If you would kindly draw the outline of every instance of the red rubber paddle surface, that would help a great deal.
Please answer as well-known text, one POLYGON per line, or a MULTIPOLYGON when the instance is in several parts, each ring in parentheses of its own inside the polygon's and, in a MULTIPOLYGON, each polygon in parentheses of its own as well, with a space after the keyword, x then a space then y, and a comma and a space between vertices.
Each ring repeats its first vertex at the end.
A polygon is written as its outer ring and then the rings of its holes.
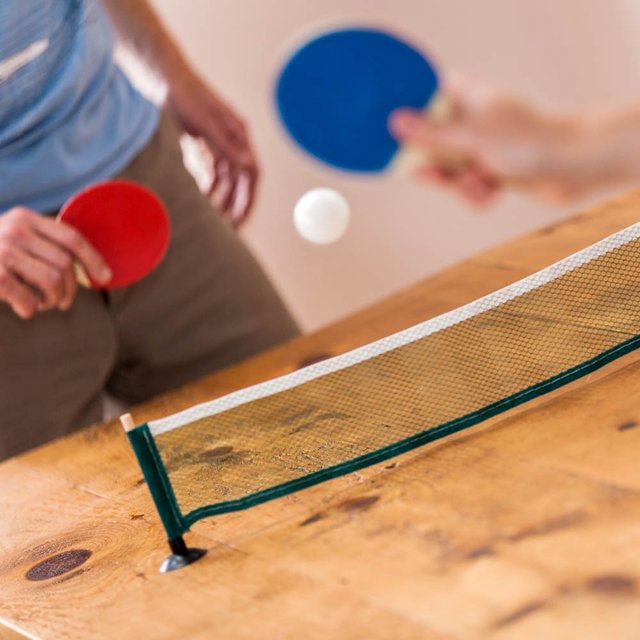
POLYGON ((93 288, 109 289, 123 287, 133 283, 150 273, 162 260, 167 250, 170 237, 169 219, 164 205, 152 191, 136 183, 125 181, 108 181, 93 185, 75 195, 63 207, 59 215, 60 220, 76 228, 95 248, 103 257, 112 270, 113 278, 106 286, 90 281, 93 288))

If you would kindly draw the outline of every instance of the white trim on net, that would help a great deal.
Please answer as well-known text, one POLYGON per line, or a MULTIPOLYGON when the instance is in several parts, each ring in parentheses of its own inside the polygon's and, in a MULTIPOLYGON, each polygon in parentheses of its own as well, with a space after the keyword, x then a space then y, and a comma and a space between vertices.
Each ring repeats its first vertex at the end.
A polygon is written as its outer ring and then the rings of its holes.
POLYGON ((196 420, 232 409, 242 404, 279 393, 333 372, 349 367, 450 327, 504 303, 553 280, 619 247, 640 237, 640 223, 636 223, 530 276, 468 304, 412 327, 346 353, 312 365, 294 372, 229 394, 211 401, 196 405, 180 412, 148 423, 151 433, 155 436, 196 420))

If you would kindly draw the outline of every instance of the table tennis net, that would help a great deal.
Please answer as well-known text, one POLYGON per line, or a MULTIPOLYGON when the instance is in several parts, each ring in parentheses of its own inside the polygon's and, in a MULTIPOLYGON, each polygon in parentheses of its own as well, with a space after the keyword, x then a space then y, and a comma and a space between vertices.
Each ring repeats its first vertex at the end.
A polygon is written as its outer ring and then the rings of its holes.
POLYGON ((133 429, 129 435, 169 537, 180 535, 195 521, 207 516, 243 509, 384 460, 470 426, 585 375, 640 346, 640 222, 525 279, 460 308, 350 352, 133 429))

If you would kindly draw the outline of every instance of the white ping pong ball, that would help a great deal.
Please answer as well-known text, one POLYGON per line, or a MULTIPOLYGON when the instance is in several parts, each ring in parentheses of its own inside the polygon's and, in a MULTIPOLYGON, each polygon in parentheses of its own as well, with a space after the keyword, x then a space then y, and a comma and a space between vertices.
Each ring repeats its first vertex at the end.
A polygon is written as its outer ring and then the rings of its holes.
POLYGON ((350 207, 345 197, 335 190, 328 188, 316 188, 307 192, 299 199, 294 208, 294 225, 301 237, 310 242, 317 244, 330 244, 342 237, 348 228, 350 220, 350 207))

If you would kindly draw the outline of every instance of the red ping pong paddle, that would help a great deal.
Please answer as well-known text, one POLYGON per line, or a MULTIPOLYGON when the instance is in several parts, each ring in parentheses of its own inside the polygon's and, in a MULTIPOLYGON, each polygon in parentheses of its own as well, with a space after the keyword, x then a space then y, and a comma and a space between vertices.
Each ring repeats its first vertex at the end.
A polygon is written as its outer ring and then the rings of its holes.
POLYGON ((136 183, 120 180, 99 183, 86 188, 67 201, 57 219, 76 228, 104 258, 113 273, 112 281, 103 285, 91 280, 80 265, 76 265, 76 276, 80 284, 98 289, 112 289, 127 286, 141 279, 153 270, 162 260, 167 250, 170 237, 169 219, 163 203, 152 191, 136 183))

